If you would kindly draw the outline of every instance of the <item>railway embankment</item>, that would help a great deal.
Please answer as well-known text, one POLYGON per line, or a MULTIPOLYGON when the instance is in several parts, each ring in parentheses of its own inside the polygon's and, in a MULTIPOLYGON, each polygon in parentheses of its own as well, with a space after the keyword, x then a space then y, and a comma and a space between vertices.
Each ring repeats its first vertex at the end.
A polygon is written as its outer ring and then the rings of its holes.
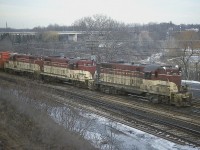
POLYGON ((18 150, 27 149, 83 149, 95 149, 88 140, 86 140, 78 133, 65 128, 54 121, 48 113, 48 112, 54 103, 48 103, 49 105, 45 102, 48 98, 40 92, 42 89, 31 88, 31 86, 28 82, 27 85, 5 82, 0 79, 0 117, 1 115, 0 124, 0 150, 7 150, 14 149, 18 150))

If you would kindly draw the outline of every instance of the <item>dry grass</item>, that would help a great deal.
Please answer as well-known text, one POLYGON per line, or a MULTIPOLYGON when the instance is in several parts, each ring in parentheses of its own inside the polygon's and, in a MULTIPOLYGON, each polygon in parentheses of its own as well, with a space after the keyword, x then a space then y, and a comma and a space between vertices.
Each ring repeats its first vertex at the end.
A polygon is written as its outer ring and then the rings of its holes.
MULTIPOLYGON (((32 97, 34 92, 34 95, 40 96, 38 92, 33 89, 29 87, 24 97, 12 96, 14 95, 4 92, 3 95, 1 90, 0 93, 0 117, 1 115, 0 124, 0 150, 3 149, 7 150, 12 149, 18 149, 16 150, 25 149, 35 149, 39 150, 48 149, 63 149, 76 150, 80 149, 84 150, 95 149, 88 141, 84 139, 77 133, 72 132, 67 130, 60 126, 56 123, 49 117, 45 111, 40 111, 31 105, 31 103, 25 103, 19 99, 22 98, 27 98, 32 97)), ((8 90, 14 86, 7 85, 4 89, 5 92, 5 88, 8 90)), ((18 84, 17 88, 19 89, 20 87, 18 84)))

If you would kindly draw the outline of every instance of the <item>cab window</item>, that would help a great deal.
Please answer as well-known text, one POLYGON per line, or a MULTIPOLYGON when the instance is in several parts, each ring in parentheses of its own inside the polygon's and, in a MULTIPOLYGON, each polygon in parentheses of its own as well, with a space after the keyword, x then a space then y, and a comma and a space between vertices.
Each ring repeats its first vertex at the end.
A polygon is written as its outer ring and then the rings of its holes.
POLYGON ((146 79, 151 79, 151 72, 145 72, 144 77, 146 79))

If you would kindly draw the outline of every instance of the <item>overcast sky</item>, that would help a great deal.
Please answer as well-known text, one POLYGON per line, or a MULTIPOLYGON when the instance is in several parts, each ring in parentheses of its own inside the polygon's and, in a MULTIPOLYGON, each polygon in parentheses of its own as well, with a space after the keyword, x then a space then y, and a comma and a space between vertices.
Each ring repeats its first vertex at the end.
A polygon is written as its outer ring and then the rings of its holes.
POLYGON ((71 25, 74 21, 83 17, 91 16, 97 14, 105 15, 114 19, 121 22, 128 23, 145 23, 154 22, 158 23, 163 22, 167 22, 171 21, 176 24, 200 24, 200 0, 0 0, 0 28, 5 27, 7 21, 8 27, 17 28, 32 28, 38 26, 47 26, 50 24, 67 25, 71 25))

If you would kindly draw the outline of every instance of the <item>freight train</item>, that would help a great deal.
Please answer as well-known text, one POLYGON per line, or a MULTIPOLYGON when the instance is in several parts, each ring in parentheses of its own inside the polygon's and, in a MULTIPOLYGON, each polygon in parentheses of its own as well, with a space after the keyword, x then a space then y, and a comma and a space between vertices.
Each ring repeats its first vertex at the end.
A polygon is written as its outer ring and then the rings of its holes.
POLYGON ((146 97, 150 102, 157 103, 161 103, 178 106, 191 106, 192 94, 188 90, 187 86, 181 86, 181 72, 180 68, 165 65, 149 64, 139 64, 119 62, 105 62, 97 64, 95 61, 87 59, 73 58, 50 56, 35 56, 5 52, 0 52, 0 68, 7 72, 12 73, 16 73, 34 77, 49 81, 52 80, 57 80, 66 82, 70 83, 75 86, 87 88, 91 90, 97 90, 101 91, 105 93, 116 94, 134 94, 146 97))

